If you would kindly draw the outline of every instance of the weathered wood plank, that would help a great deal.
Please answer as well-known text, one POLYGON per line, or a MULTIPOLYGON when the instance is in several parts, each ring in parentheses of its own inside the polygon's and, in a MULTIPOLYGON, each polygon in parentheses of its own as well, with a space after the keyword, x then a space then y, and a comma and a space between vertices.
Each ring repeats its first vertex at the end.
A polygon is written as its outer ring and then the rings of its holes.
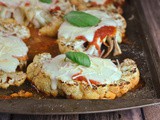
POLYGON ((117 120, 119 116, 116 114, 114 113, 116 112, 111 112, 109 113, 102 113, 92 114, 88 114, 80 115, 79 120, 117 120))
POLYGON ((143 110, 144 116, 146 120, 159 120, 160 118, 160 105, 156 105, 156 106, 147 107, 143 108, 143 110))
POLYGON ((58 115, 60 116, 56 115, 12 115, 12 120, 78 120, 79 116, 77 115, 58 115))
POLYGON ((0 120, 12 120, 10 118, 10 114, 4 114, 0 113, 0 120))
POLYGON ((116 112, 116 114, 118 114, 120 120, 143 120, 142 116, 141 109, 131 109, 133 110, 129 110, 116 112))
POLYGON ((158 48, 159 57, 160 55, 160 0, 145 0, 145 2, 142 0, 140 0, 142 4, 142 7, 146 17, 147 23, 148 23, 151 34, 153 37, 157 50, 158 48))
POLYGON ((130 110, 120 111, 115 112, 105 113, 94 114, 80 115, 80 120, 143 120, 141 110, 139 109, 134 109, 130 110))

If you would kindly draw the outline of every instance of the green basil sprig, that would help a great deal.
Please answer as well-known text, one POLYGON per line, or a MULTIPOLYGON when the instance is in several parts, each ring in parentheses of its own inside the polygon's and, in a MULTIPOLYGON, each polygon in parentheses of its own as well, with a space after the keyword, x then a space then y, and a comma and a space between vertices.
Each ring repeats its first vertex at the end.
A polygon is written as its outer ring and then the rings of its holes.
POLYGON ((91 63, 89 58, 88 55, 84 54, 86 53, 78 52, 67 52, 66 55, 66 57, 73 61, 74 62, 80 65, 82 65, 86 67, 90 67, 91 63))
POLYGON ((85 27, 96 26, 100 21, 100 19, 95 16, 92 15, 84 12, 78 11, 72 11, 70 12, 63 17, 71 24, 75 26, 81 27, 85 27))
POLYGON ((52 0, 38 0, 41 2, 50 4, 51 2, 52 4, 52 0))

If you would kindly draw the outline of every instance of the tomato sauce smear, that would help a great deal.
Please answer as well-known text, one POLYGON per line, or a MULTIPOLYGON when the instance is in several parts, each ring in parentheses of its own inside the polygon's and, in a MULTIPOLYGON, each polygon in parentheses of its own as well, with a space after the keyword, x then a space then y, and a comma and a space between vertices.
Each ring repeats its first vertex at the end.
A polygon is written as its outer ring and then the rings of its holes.
MULTIPOLYGON (((114 37, 116 33, 116 27, 112 26, 104 26, 96 30, 95 35, 94 33, 94 37, 92 41, 92 42, 89 43, 89 46, 94 45, 98 51, 99 55, 101 54, 101 47, 102 46, 98 45, 98 41, 100 37, 100 43, 102 43, 102 41, 105 37, 109 36, 107 37, 114 37)), ((86 37, 82 35, 78 36, 75 38, 78 40, 88 41, 86 37)))
MULTIPOLYGON (((72 78, 74 80, 80 81, 84 81, 88 83, 87 78, 83 76, 81 76, 79 75, 83 72, 82 71, 78 73, 73 75, 72 78)), ((89 79, 90 83, 96 85, 100 85, 101 83, 97 81, 89 79)))
POLYGON ((100 41, 102 44, 102 40, 106 37, 108 36, 111 37, 115 36, 116 32, 116 27, 112 26, 104 26, 100 28, 95 32, 93 41, 88 44, 91 45, 95 45, 96 49, 97 49, 99 54, 101 54, 101 46, 99 45, 98 44, 99 37, 101 41, 100 41))

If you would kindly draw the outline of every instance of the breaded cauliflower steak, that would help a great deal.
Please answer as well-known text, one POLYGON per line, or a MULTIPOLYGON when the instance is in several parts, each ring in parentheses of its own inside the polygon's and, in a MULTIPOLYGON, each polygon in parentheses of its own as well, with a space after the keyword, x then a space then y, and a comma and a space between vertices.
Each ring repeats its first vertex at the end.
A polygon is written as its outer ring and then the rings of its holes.
POLYGON ((1 19, 0 20, 0 35, 6 36, 11 35, 13 35, 18 37, 22 39, 26 39, 30 38, 30 32, 28 28, 26 26, 18 24, 14 19, 3 19, 5 20, 1 19))
POLYGON ((56 90, 52 90, 51 87, 51 78, 42 72, 42 65, 45 60, 50 59, 51 59, 51 55, 47 53, 36 55, 33 61, 34 62, 30 64, 27 69, 27 76, 28 78, 38 89, 39 90, 49 95, 57 96, 58 94, 62 96, 66 96, 67 98, 78 99, 114 99, 117 97, 119 97, 126 93, 137 85, 139 81, 140 74, 138 69, 137 66, 134 61, 130 59, 126 59, 121 63, 120 68, 122 72, 122 76, 120 80, 115 84, 101 85, 94 85, 92 84, 93 87, 90 87, 86 82, 74 81, 74 83, 64 83, 63 81, 59 80, 58 81, 58 89, 56 90))
POLYGON ((41 35, 53 37, 57 36, 57 33, 60 26, 63 22, 64 21, 60 18, 55 18, 51 23, 46 25, 39 30, 39 34, 41 35))
POLYGON ((46 75, 41 71, 42 69, 43 61, 47 60, 47 59, 51 58, 51 55, 47 53, 43 53, 45 54, 40 54, 34 57, 33 61, 34 62, 30 64, 27 69, 27 76, 28 80, 32 82, 38 89, 39 90, 43 92, 48 95, 50 95, 57 96, 58 92, 57 90, 52 90, 51 87, 51 81, 50 77, 46 75))
POLYGON ((3 71, 0 71, 0 88, 6 89, 10 86, 19 86, 24 83, 24 82, 26 78, 27 77, 25 73, 21 72, 17 72, 7 73, 3 71))

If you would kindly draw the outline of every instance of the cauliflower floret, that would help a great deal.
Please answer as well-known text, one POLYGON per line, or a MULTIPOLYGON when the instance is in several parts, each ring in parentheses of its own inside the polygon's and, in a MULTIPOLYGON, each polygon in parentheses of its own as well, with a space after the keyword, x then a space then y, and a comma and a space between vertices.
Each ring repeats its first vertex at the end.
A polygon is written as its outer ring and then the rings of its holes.
POLYGON ((4 36, 8 36, 13 35, 18 37, 22 39, 28 39, 30 36, 30 32, 28 28, 22 25, 17 24, 17 22, 15 20, 11 19, 6 19, 4 20, 0 19, 0 35, 4 36))

